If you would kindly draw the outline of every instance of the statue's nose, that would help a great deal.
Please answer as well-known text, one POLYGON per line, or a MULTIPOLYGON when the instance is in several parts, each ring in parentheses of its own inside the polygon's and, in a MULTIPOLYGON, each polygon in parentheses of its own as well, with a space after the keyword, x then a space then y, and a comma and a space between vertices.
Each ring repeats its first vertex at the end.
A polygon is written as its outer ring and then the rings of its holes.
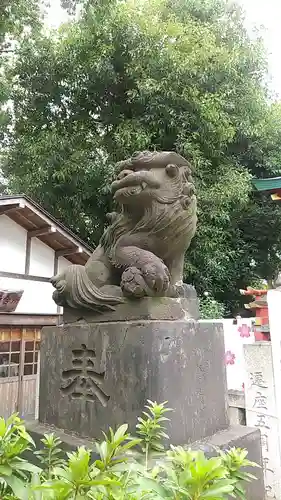
POLYGON ((117 178, 119 180, 120 180, 133 173, 133 171, 131 170, 122 170, 119 174, 117 178))

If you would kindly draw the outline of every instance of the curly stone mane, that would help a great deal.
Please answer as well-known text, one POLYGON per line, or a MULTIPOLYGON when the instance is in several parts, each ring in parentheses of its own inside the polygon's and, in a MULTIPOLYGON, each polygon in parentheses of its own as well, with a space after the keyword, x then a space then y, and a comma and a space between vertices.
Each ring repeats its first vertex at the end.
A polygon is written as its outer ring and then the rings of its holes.
MULTIPOLYGON (((169 252, 176 248, 186 248, 194 235, 196 227, 196 203, 195 190, 192 179, 190 166, 185 166, 182 171, 178 170, 176 174, 169 179, 170 191, 168 195, 162 189, 151 192, 152 203, 147 207, 146 206, 138 221, 132 214, 128 206, 123 205, 121 212, 114 214, 114 219, 103 235, 101 241, 103 247, 110 260, 114 260, 114 250, 123 236, 128 234, 132 235, 141 234, 143 240, 151 234, 159 240, 173 241, 173 245, 168 246, 163 256, 164 260, 170 257, 169 252)), ((132 168, 132 162, 122 162, 122 168, 132 168)))

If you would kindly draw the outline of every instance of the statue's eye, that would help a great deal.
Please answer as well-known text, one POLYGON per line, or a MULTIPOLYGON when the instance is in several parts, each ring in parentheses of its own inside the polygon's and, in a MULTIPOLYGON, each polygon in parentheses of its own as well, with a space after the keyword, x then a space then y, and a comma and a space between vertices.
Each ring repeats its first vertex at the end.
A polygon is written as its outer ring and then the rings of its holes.
POLYGON ((165 169, 169 177, 176 177, 178 173, 179 169, 177 165, 173 164, 168 164, 165 169))

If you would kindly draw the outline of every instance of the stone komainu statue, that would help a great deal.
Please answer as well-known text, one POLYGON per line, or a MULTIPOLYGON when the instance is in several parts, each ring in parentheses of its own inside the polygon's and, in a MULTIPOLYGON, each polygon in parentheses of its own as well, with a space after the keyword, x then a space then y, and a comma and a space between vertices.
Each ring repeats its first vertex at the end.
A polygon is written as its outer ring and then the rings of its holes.
POLYGON ((124 297, 131 298, 141 298, 146 296, 171 297, 177 296, 177 285, 182 283, 184 255, 196 231, 196 199, 190 164, 181 156, 173 152, 143 152, 134 154, 130 159, 117 164, 117 178, 112 184, 112 191, 115 200, 121 208, 120 212, 109 214, 112 223, 105 231, 97 247, 85 266, 73 265, 63 272, 53 277, 50 281, 56 289, 52 295, 58 305, 74 308, 85 308, 100 312, 111 309, 124 301, 124 297))

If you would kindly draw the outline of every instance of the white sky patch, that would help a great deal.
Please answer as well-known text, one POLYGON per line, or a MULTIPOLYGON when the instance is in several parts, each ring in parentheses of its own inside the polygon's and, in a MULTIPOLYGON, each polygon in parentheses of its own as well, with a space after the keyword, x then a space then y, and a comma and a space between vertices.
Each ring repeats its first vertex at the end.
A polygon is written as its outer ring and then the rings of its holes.
POLYGON ((281 36, 281 0, 237 0, 246 12, 246 21, 247 27, 250 31, 257 27, 263 27, 263 36, 266 49, 268 53, 269 68, 270 76, 272 80, 272 86, 276 93, 281 97, 281 69, 280 58, 281 36))
POLYGON ((62 9, 62 8, 60 4, 60 0, 49 0, 50 5, 48 9, 46 9, 46 24, 51 28, 58 28, 62 23, 67 21, 69 17, 66 11, 67 10, 62 9))

